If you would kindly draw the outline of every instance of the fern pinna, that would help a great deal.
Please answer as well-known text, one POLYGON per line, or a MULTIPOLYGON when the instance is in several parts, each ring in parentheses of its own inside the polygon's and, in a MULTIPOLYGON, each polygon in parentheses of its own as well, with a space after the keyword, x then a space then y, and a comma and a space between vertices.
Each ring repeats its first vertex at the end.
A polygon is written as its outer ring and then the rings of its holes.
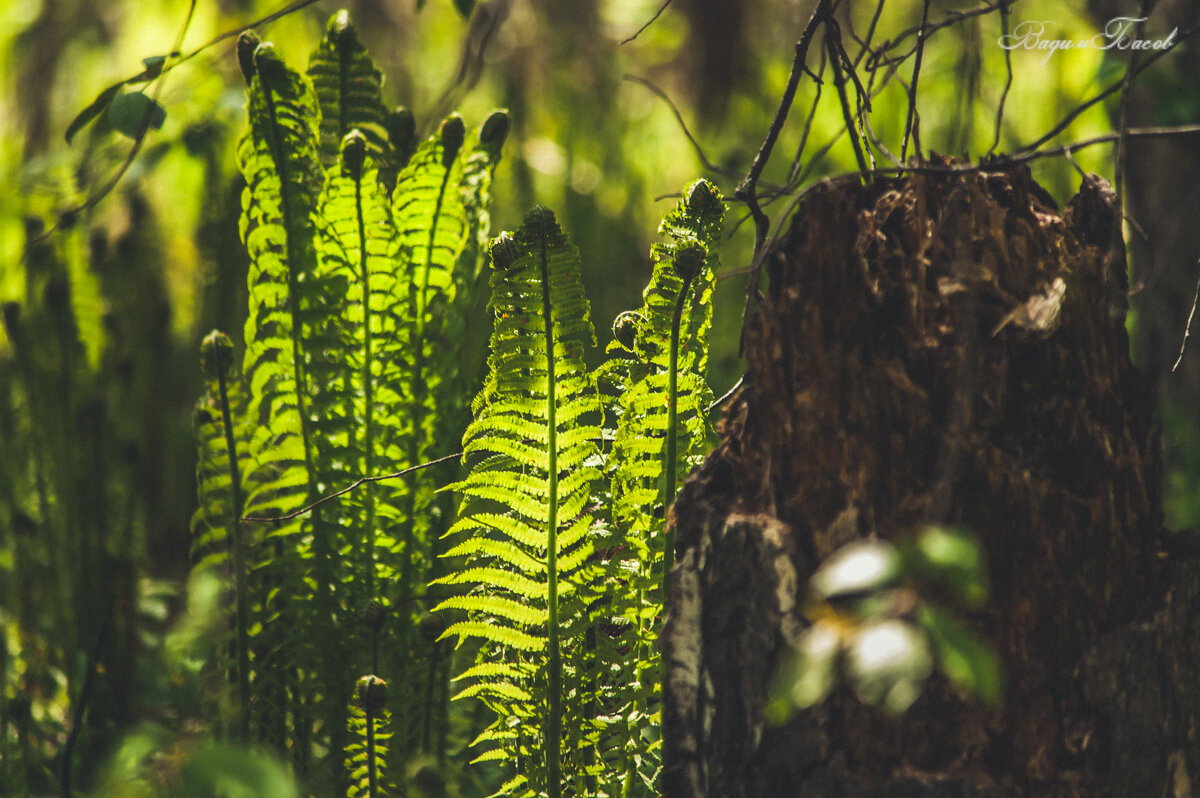
POLYGON ((479 759, 504 759, 518 771, 502 791, 509 795, 560 795, 565 785, 575 784, 575 794, 584 794, 594 725, 587 700, 589 611, 585 603, 594 525, 592 499, 601 479, 599 440, 600 402, 584 360, 584 350, 595 341, 579 275, 579 256, 547 209, 535 208, 515 235, 502 234, 491 246, 494 323, 488 381, 474 403, 475 417, 464 438, 464 457, 473 461, 469 475, 456 485, 468 506, 450 532, 462 539, 446 555, 467 558, 466 566, 440 580, 444 584, 470 586, 465 594, 444 600, 437 609, 465 611, 468 617, 450 625, 444 635, 482 641, 478 662, 458 677, 472 682, 459 696, 480 696, 498 716, 477 741, 496 745, 479 759))
POLYGON ((712 293, 724 204, 717 188, 704 179, 686 188, 683 199, 666 216, 658 229, 662 240, 652 247, 653 270, 640 311, 622 313, 614 325, 614 339, 607 348, 611 359, 600 368, 600 376, 617 390, 616 423, 610 460, 613 525, 607 549, 609 627, 614 632, 597 638, 610 649, 601 655, 610 663, 608 711, 626 721, 610 729, 608 765, 622 773, 622 795, 654 792, 659 762, 657 740, 659 723, 659 653, 655 644, 661 627, 662 604, 673 560, 674 543, 666 527, 666 512, 688 471, 702 459, 711 437, 706 411, 712 399, 706 376, 712 293))
POLYGON ((235 569, 246 582, 248 666, 229 670, 249 675, 253 712, 248 735, 288 750, 297 772, 320 794, 343 790, 349 782, 342 755, 347 729, 344 689, 354 668, 385 674, 399 695, 390 754, 395 773, 417 750, 441 754, 447 724, 442 703, 448 659, 414 630, 420 592, 411 588, 427 579, 437 541, 450 520, 428 472, 404 482, 378 483, 292 520, 281 518, 358 477, 407 468, 435 453, 439 418, 460 417, 465 402, 439 381, 432 357, 455 357, 456 337, 444 321, 457 302, 456 289, 477 274, 490 182, 508 123, 500 113, 469 139, 461 119, 451 116, 430 139, 413 148, 410 114, 384 114, 379 77, 344 14, 337 14, 303 76, 287 67, 272 48, 249 33, 239 40, 239 59, 248 82, 250 126, 237 151, 246 183, 241 231, 251 262, 248 279, 250 310, 245 329, 244 392, 225 423, 214 406, 198 418, 202 484, 210 485, 197 517, 198 549, 227 558, 229 533, 240 527, 230 514, 229 481, 240 482, 246 517, 282 519, 270 526, 246 523, 248 563, 235 569), (387 634, 379 634, 386 605, 392 606, 387 634), (226 480, 231 450, 240 469, 226 480), (358 619, 370 607, 369 626, 358 619))

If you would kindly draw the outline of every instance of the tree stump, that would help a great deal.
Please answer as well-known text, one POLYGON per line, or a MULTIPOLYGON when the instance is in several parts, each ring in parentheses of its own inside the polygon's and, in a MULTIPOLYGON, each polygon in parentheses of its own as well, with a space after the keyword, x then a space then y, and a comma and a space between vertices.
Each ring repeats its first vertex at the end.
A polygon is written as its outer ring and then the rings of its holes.
POLYGON ((829 183, 809 194, 767 262, 769 289, 747 331, 747 380, 723 414, 718 448, 689 478, 672 511, 678 557, 663 640, 669 662, 664 707, 665 798, 807 796, 1190 796, 1200 769, 1200 620, 1200 567, 1161 553, 1160 442, 1149 394, 1131 363, 1124 323, 1124 263, 1109 260, 1115 218, 1110 187, 1090 175, 1062 212, 1021 166, 997 171, 923 172, 870 183, 829 183), (999 654, 1006 680, 1001 706, 987 710, 935 675, 908 713, 888 718, 841 687, 823 704, 773 728, 762 717, 769 683, 805 623, 799 612, 809 574, 832 551, 856 537, 900 538, 928 523, 962 526, 978 536, 991 576, 989 605, 967 618, 973 630, 999 654))

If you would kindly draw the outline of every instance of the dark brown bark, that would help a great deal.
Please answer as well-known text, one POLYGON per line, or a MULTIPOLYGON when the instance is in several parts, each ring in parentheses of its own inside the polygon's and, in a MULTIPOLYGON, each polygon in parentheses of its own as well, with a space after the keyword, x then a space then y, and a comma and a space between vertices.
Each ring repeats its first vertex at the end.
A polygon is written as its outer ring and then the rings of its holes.
POLYGON ((1022 168, 1013 171, 935 175, 822 187, 807 199, 769 262, 770 290, 748 332, 748 381, 724 413, 721 445, 687 483, 673 510, 678 560, 664 637, 669 663, 664 718, 665 796, 1000 796, 1187 795, 1200 763, 1197 739, 1200 568, 1161 557, 1159 437, 1143 385, 1130 362, 1123 320, 1105 265, 1113 213, 1103 181, 1088 180, 1062 213, 1022 168), (969 623, 1001 656, 1006 682, 1002 706, 988 711, 935 676, 907 714, 891 719, 863 705, 846 689, 780 727, 765 726, 762 711, 770 680, 804 622, 799 613, 806 579, 821 560, 852 538, 899 538, 930 522, 963 526, 978 535, 989 565, 991 600, 969 623), (1060 306, 1044 300, 1060 277, 1066 287, 1060 306))

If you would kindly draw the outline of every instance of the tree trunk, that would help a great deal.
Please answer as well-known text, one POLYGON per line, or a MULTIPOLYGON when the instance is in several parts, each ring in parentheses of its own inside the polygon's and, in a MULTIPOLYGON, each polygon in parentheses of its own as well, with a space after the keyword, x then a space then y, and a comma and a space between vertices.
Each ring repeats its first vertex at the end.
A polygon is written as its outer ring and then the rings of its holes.
POLYGON ((691 475, 672 511, 678 556, 663 639, 669 663, 664 710, 665 798, 804 796, 1190 796, 1200 762, 1196 725, 1200 703, 1200 566, 1161 553, 1160 444, 1147 393, 1129 359, 1117 260, 1107 264, 1114 216, 1108 185, 1089 177, 1062 213, 1022 166, 1003 172, 926 173, 864 185, 846 182, 822 186, 805 199, 786 236, 767 260, 770 288, 747 332, 747 382, 724 411, 719 448, 691 475), (806 580, 819 562, 850 539, 899 539, 925 523, 960 526, 976 534, 989 566, 990 600, 968 623, 999 655, 1005 675, 1004 699, 990 711, 935 676, 905 715, 890 718, 861 704, 846 687, 780 726, 765 725, 763 711, 769 683, 802 628, 806 580))

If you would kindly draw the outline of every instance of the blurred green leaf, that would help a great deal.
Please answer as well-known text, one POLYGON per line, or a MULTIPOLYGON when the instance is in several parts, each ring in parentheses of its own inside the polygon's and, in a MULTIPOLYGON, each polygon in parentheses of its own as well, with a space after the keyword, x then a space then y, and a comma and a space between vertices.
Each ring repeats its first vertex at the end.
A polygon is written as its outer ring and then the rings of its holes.
POLYGON ((145 68, 142 73, 128 80, 127 82, 143 82, 152 80, 161 74, 166 62, 167 56, 161 55, 144 58, 142 62, 145 68))
POLYGON ((116 96, 109 105, 108 112, 110 122, 116 130, 131 138, 137 138, 145 121, 149 129, 160 129, 165 121, 166 113, 162 106, 142 92, 132 92, 116 96))
POLYGON ((265 752, 219 744, 207 744, 196 752, 184 770, 180 795, 187 797, 234 796, 241 798, 298 798, 299 794, 295 784, 285 767, 273 757, 265 752))
POLYGON ((812 577, 810 584, 813 591, 824 598, 854 595, 877 590, 894 584, 900 576, 902 562, 896 549, 889 542, 878 540, 863 540, 847 544, 827 558, 812 577))
POLYGON ((469 17, 472 12, 475 5, 475 0, 454 0, 455 7, 461 16, 465 19, 469 17))
POLYGON ((879 706, 889 712, 897 714, 904 712, 919 696, 925 681, 932 671, 933 661, 925 636, 910 624, 893 618, 863 627, 848 648, 846 661, 848 674, 860 699, 865 703, 879 706))
POLYGON ((997 657, 967 629, 946 613, 927 605, 922 607, 918 615, 918 622, 932 641, 938 664, 954 684, 991 706, 998 704, 1002 695, 1001 672, 997 657))
POLYGON ((986 571, 979 547, 973 536, 963 530, 931 526, 922 530, 913 541, 902 544, 901 553, 905 563, 905 570, 910 571, 912 576, 931 582, 946 585, 967 607, 977 608, 985 602, 987 595, 987 582, 986 571))
POLYGON ((822 702, 835 685, 837 664, 842 647, 840 634, 832 623, 818 622, 804 631, 799 642, 798 648, 787 657, 770 686, 765 714, 768 723, 775 725, 783 724, 796 709, 810 707, 822 702))
POLYGON ((95 100, 78 114, 68 126, 65 135, 65 140, 69 145, 75 135, 108 108, 114 97, 125 83, 121 82, 108 87, 97 96, 95 100))

